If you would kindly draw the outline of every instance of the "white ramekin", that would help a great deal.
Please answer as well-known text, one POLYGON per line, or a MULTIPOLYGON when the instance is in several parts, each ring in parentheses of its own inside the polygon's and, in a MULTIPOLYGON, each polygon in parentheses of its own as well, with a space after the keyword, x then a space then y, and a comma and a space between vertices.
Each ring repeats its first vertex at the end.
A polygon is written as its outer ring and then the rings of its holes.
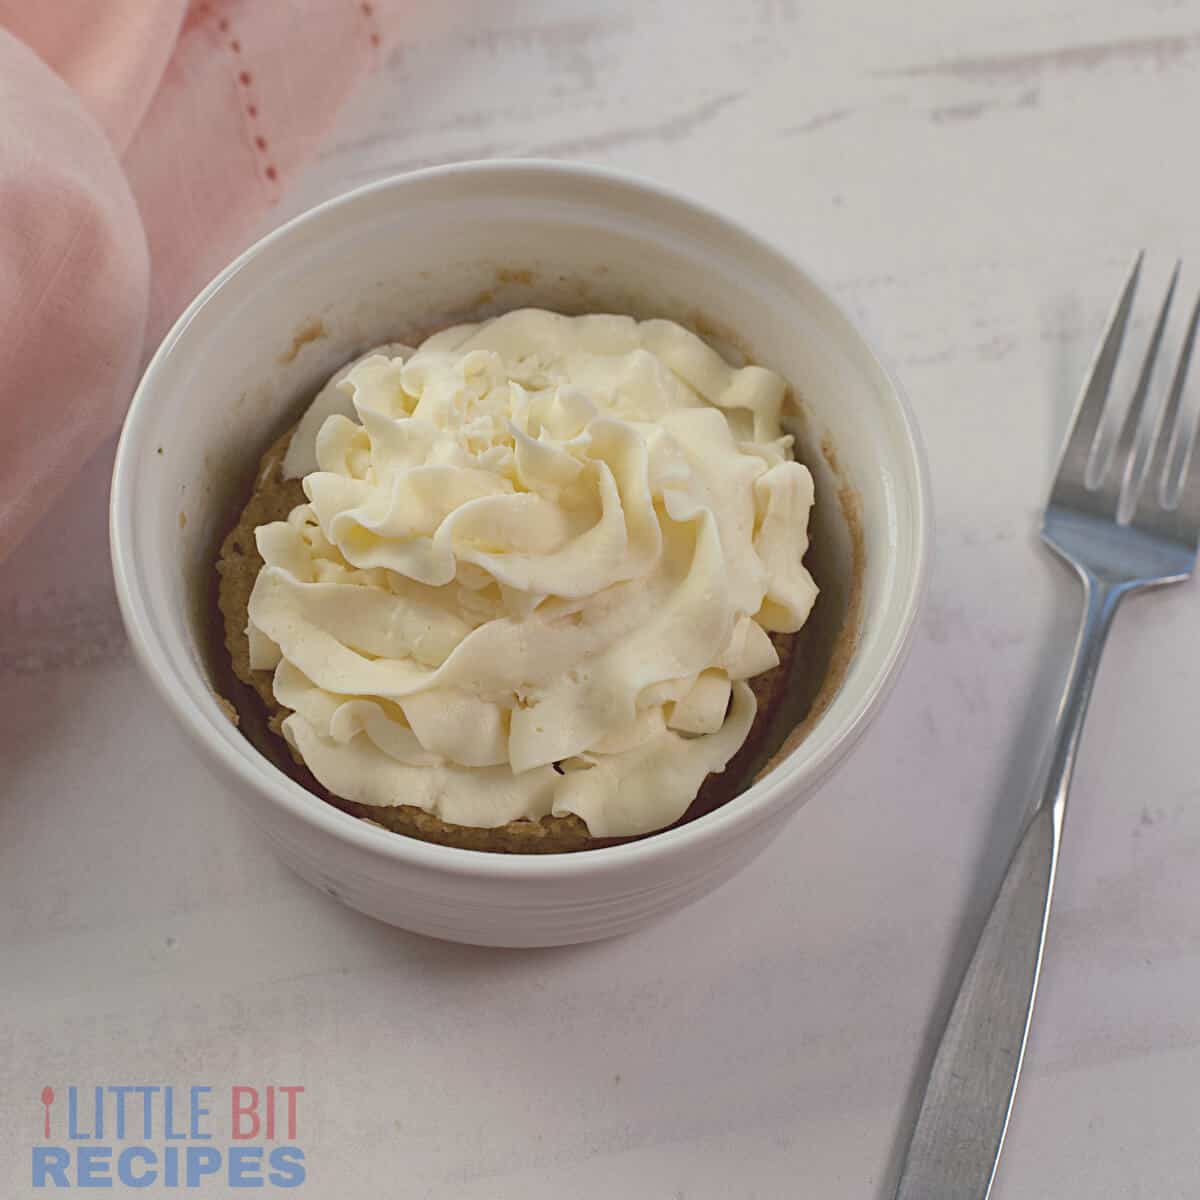
POLYGON ((930 542, 928 484, 918 433, 901 389, 844 311, 802 266, 726 219, 670 192, 606 170, 551 162, 498 161, 448 166, 385 180, 322 205, 265 237, 218 276, 183 313, 151 361, 128 413, 116 461, 111 502, 112 556, 120 603, 134 648, 150 678, 195 743, 290 865, 308 880, 355 908, 412 931, 470 943, 515 946, 567 944, 624 932, 710 891, 755 856, 845 755, 877 711, 906 651, 923 589, 930 542), (565 310, 617 311, 678 318, 733 339, 759 362, 788 376, 802 402, 802 440, 828 452, 811 461, 842 571, 849 572, 849 536, 837 506, 839 488, 858 492, 865 566, 859 640, 840 689, 798 749, 736 800, 688 825, 633 843, 567 856, 501 856, 423 843, 359 821, 311 795, 260 755, 228 720, 214 693, 211 667, 215 548, 249 489, 258 454, 302 410, 305 399, 341 362, 374 343, 411 338, 448 321, 531 304, 565 310))

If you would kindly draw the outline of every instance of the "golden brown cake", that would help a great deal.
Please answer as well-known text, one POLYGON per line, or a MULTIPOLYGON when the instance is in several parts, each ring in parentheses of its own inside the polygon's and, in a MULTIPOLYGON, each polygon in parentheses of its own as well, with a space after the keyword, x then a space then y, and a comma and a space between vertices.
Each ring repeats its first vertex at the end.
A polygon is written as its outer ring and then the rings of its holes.
MULTIPOLYGON (((285 739, 284 721, 295 716, 305 721, 306 714, 298 714, 281 702, 276 693, 279 688, 274 669, 261 664, 255 669, 255 652, 251 637, 253 595, 265 563, 255 534, 262 527, 285 522, 303 506, 317 503, 311 494, 307 495, 300 478, 288 476, 297 474, 294 465, 285 470, 285 462, 289 457, 289 448, 300 429, 302 439, 312 439, 311 421, 308 430, 303 422, 294 427, 268 448, 261 461, 252 492, 236 523, 222 542, 217 563, 219 604, 224 630, 224 639, 234 676, 248 688, 232 697, 242 719, 242 729, 265 726, 276 741, 275 751, 285 749, 292 763, 284 761, 293 775, 318 796, 347 812, 398 833, 437 843, 478 850, 513 853, 563 852, 587 849, 659 831, 644 827, 629 836, 593 836, 583 818, 570 811, 557 815, 547 815, 534 819, 524 817, 488 828, 451 823, 423 807, 403 802, 400 794, 393 797, 395 789, 389 788, 382 796, 377 782, 373 783, 372 804, 349 800, 319 782, 309 766, 290 731, 285 739)), ((754 772, 776 746, 768 740, 789 679, 794 649, 794 633, 781 631, 781 627, 794 629, 803 622, 815 591, 810 578, 798 561, 808 541, 803 525, 794 532, 798 551, 783 549, 784 563, 777 573, 791 577, 780 582, 774 575, 762 586, 766 589, 756 594, 761 597, 762 611, 754 616, 763 626, 751 631, 761 641, 756 656, 747 649, 743 639, 739 652, 744 660, 753 659, 758 665, 739 672, 730 667, 730 678, 744 681, 739 685, 746 696, 752 691, 756 705, 752 721, 747 711, 739 732, 746 734, 735 753, 726 752, 720 760, 725 766, 705 766, 695 776, 698 780, 687 793, 692 803, 681 802, 672 815, 683 813, 676 820, 663 823, 665 827, 714 808, 730 799, 750 784, 754 772), (771 662, 770 646, 766 644, 768 634, 779 660, 777 665, 763 671, 765 650, 766 662, 771 662), (703 771, 711 771, 705 778, 703 771)), ((666 347, 660 352, 666 357, 674 354, 670 372, 671 384, 684 399, 674 401, 692 412, 697 411, 693 399, 703 394, 710 376, 716 375, 720 385, 732 397, 731 408, 742 402, 753 412, 753 426, 749 422, 749 415, 739 427, 734 417, 725 416, 734 437, 743 439, 741 445, 748 445, 752 437, 761 447, 751 446, 751 454, 735 448, 729 433, 723 432, 715 439, 721 446, 728 445, 728 451, 722 451, 730 461, 736 460, 734 468, 722 467, 727 473, 731 468, 736 474, 730 478, 753 480, 773 463, 777 464, 791 457, 777 447, 789 445, 789 439, 779 440, 778 415, 781 392, 778 379, 767 372, 759 372, 766 385, 757 377, 752 382, 756 387, 747 388, 740 376, 759 369, 749 368, 740 373, 726 366, 694 336, 666 322, 651 322, 639 327, 625 318, 599 318, 603 321, 622 321, 624 325, 601 329, 600 342, 607 344, 613 340, 614 332, 624 335, 629 327, 636 330, 649 329, 646 339, 651 345, 666 347), (756 463, 755 454, 765 460, 767 466, 736 465, 756 463), (775 430, 773 434, 760 434, 760 428, 775 430), (772 389, 779 393, 772 401, 772 389), (688 379, 688 372, 699 378, 688 379), (695 347, 703 347, 699 354, 695 347), (686 389, 695 387, 695 393, 686 389)), ((754 517, 753 536, 757 539, 761 535, 764 545, 778 560, 781 546, 786 547, 788 530, 779 518, 780 507, 769 508, 773 500, 755 504, 759 514, 754 517)), ((343 421, 343 435, 349 439, 339 461, 350 464, 353 454, 362 454, 361 445, 367 433, 353 433, 354 428, 344 417, 334 417, 334 421, 343 421)), ((685 732, 673 736, 677 747, 688 745, 688 738, 700 736, 721 723, 721 709, 714 711, 710 702, 708 727, 698 726, 695 734, 687 733, 689 726, 681 722, 674 727, 685 732)), ((392 387, 400 376, 394 371, 399 358, 389 365, 388 359, 375 357, 373 369, 376 376, 392 371, 392 387)), ((566 320, 548 313, 510 314, 510 321, 516 321, 519 335, 521 321, 548 319, 558 322, 566 320)), ((520 360, 520 370, 526 373, 522 378, 532 378, 531 386, 545 385, 537 373, 542 368, 539 359, 531 373, 527 357, 520 360)), ((803 468, 794 468, 802 472, 801 503, 811 502, 811 482, 803 468), (809 499, 804 502, 802 494, 806 485, 809 499)), ((736 534, 738 525, 727 526, 725 536, 750 536, 752 530, 744 523, 751 518, 743 515, 740 535, 736 534)), ((381 419, 405 422, 412 412, 398 410, 381 413, 381 419)), ((601 414, 596 436, 602 438, 615 436, 604 432, 614 424, 601 414)), ((571 760, 549 762, 560 777, 572 767, 571 760)), ((724 542, 716 542, 716 528, 710 516, 706 518, 711 545, 724 546, 724 542)), ((378 482, 373 471, 366 475, 357 495, 362 496, 361 487, 378 482)), ((696 435, 681 424, 677 436, 685 440, 696 435)), ((696 425, 704 438, 712 439, 712 426, 696 425)), ((685 515, 661 516, 661 520, 694 520, 698 518, 685 515)), ((710 449, 706 444, 687 452, 702 456, 710 449)), ((743 625, 750 624, 749 617, 753 612, 753 607, 739 618, 743 625)), ((397 391, 401 404, 419 404, 397 391)), ((728 660, 720 658, 698 660, 719 665, 728 660)), ((358 553, 359 543, 351 543, 346 554, 358 553)), ((345 562, 334 547, 333 555, 344 568, 345 562)), ((714 403, 716 412, 727 406, 718 399, 714 403)), ((673 711, 669 702, 666 711, 681 713, 677 700, 673 711)), ((790 496, 795 497, 795 482, 789 482, 790 496)), ((658 500, 670 509, 672 503, 669 498, 658 500)), ((467 544, 467 553, 479 542, 470 540, 467 544)), ((476 340, 486 346, 490 345, 485 336, 476 340)), ((644 376, 645 370, 640 361, 635 365, 644 376)), ((299 440, 296 447, 304 448, 307 440, 299 440)), ((787 512, 797 511, 794 499, 787 512)), ((271 644, 278 662, 279 647, 271 644)), ((544 764, 556 756, 547 755, 541 760, 544 764)), ((678 460, 678 449, 670 449, 670 453, 678 460)), ((682 760, 685 770, 692 760, 686 758, 682 760)), ((468 327, 483 330, 486 336, 488 326, 468 327)), ((724 431, 725 423, 717 419, 717 425, 724 431)), ((617 405, 624 403, 618 390, 617 405)), ((723 684, 728 697, 730 684, 723 684)), ((544 733, 539 723, 536 734, 544 733)), ((727 577, 709 574, 711 579, 727 577)), ((271 755, 279 762, 281 757, 276 753, 271 755)), ((329 552, 329 543, 324 541, 325 550, 329 552)), ((753 606, 760 604, 752 595, 753 606)), ((676 777, 672 775, 666 778, 668 783, 676 777)), ((366 659, 355 660, 371 662, 369 654, 366 659)), ((329 396, 329 387, 322 395, 329 396)), ((355 467, 346 467, 352 474, 355 467)), ((312 465, 304 471, 317 469, 312 465)), ((734 590, 736 581, 728 586, 734 590)), ((313 686, 301 676, 307 686, 313 686)), ((668 678, 660 674, 654 678, 668 678)), ((588 337, 595 336, 589 329, 588 337)), ((601 377, 601 386, 607 382, 601 377)), ((658 779, 665 778, 660 771, 658 779)), ((542 766, 544 772, 551 767, 542 766)), ((736 653, 727 649, 726 654, 736 653)), ((718 653, 719 645, 712 653, 718 653)), ((272 527, 282 529, 282 525, 272 527)))

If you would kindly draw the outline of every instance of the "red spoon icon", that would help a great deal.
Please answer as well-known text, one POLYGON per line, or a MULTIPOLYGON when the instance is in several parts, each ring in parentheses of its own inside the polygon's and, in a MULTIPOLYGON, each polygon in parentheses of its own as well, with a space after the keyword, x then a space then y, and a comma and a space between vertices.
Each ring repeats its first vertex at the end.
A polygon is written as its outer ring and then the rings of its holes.
POLYGON ((48 1140, 50 1137, 50 1107, 54 1101, 55 1095, 53 1088, 49 1086, 45 1086, 42 1090, 41 1095, 41 1101, 45 1109, 44 1120, 44 1138, 48 1140))

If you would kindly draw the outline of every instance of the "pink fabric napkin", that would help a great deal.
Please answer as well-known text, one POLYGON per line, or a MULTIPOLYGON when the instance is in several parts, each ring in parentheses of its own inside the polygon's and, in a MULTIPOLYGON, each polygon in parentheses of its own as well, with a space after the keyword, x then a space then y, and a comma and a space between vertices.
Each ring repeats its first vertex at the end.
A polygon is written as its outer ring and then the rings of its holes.
POLYGON ((297 169, 313 151, 352 87, 387 47, 394 0, 0 0, 0 560, 20 541, 103 439, 117 429, 145 357, 193 294, 243 246, 297 169))

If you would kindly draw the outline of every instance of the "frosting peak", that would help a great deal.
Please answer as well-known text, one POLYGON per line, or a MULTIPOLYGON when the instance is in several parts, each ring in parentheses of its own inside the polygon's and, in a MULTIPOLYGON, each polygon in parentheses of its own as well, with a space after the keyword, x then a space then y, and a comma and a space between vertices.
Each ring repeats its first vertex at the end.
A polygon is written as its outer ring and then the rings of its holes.
POLYGON ((264 563, 249 603, 252 666, 275 669, 274 694, 291 711, 283 732, 319 780, 341 797, 371 805, 416 804, 455 824, 491 827, 522 817, 577 812, 594 836, 632 835, 663 827, 682 815, 708 773, 722 769, 750 732, 756 700, 744 680, 778 663, 768 631, 794 631, 805 621, 817 591, 803 563, 813 482, 779 426, 785 384, 759 367, 732 368, 704 342, 671 322, 524 310, 436 334, 414 352, 398 346, 366 356, 336 377, 298 428, 286 465, 302 477, 307 503, 256 533, 264 563))

